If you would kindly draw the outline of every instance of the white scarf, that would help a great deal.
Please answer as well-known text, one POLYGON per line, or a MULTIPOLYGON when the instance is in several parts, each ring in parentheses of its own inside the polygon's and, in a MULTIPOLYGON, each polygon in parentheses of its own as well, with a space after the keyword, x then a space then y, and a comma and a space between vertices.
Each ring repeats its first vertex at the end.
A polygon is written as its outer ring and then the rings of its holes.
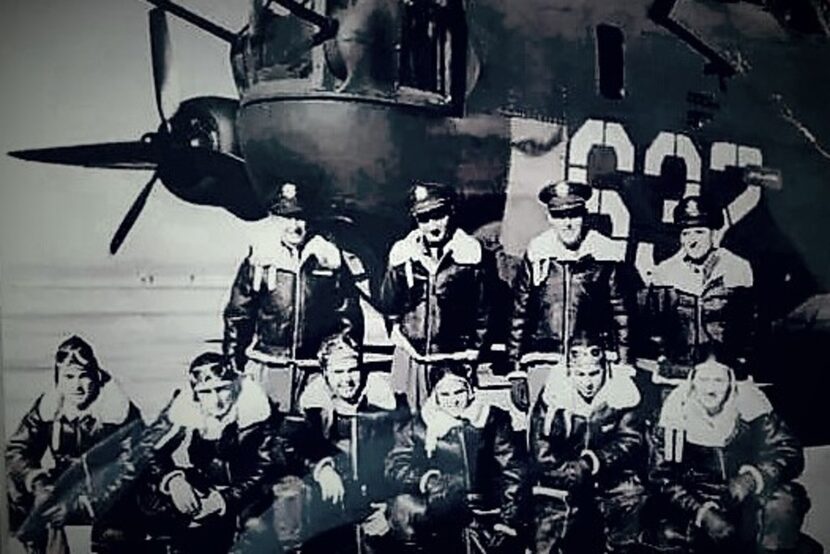
MULTIPOLYGON (((485 403, 478 398, 474 396, 470 403, 458 417, 454 417, 438 404, 436 391, 434 391, 426 400, 421 410, 421 417, 426 427, 425 448, 427 457, 431 458, 437 446, 437 442, 455 428, 463 425, 465 421, 477 428, 483 428, 489 414, 490 405, 485 403)), ((462 377, 457 378, 464 382, 469 387, 468 383, 462 377)))
POLYGON ((692 382, 694 372, 667 397, 662 408, 658 425, 664 428, 665 438, 665 454, 666 460, 680 462, 683 456, 683 446, 684 442, 707 447, 725 447, 731 439, 740 419, 749 422, 772 411, 772 407, 768 399, 752 380, 740 382, 735 381, 734 373, 730 368, 729 373, 730 386, 727 397, 720 411, 712 415, 702 406, 694 393, 692 382))

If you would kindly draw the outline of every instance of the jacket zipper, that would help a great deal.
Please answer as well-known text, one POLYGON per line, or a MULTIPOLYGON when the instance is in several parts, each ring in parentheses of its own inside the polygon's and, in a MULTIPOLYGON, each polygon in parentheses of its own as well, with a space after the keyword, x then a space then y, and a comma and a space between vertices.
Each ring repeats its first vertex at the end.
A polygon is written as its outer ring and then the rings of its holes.
POLYGON ((296 361, 299 338, 300 305, 301 281, 301 272, 302 268, 299 264, 299 256, 298 258, 298 264, 295 276, 293 311, 293 327, 292 334, 291 355, 292 361, 296 361))
POLYGON ((438 272, 442 263, 448 254, 448 249, 445 247, 440 257, 437 258, 434 268, 434 273, 427 267, 427 276, 428 289, 427 293, 426 334, 426 348, 425 355, 430 355, 432 347, 432 328, 431 324, 432 306, 435 299, 435 288, 438 272))
POLYGON ((695 352, 699 349, 701 345, 702 325, 702 297, 694 296, 695 308, 695 352))
POLYGON ((726 481, 727 479, 725 464, 724 458, 723 456, 723 452, 721 448, 717 448, 716 451, 718 455, 718 459, 720 467, 723 480, 726 481))
POLYGON ((427 280, 426 314, 425 329, 426 334, 425 351, 424 353, 427 357, 431 352, 432 339, 431 335, 432 331, 431 327, 432 302, 433 290, 433 278, 432 273, 428 271, 427 280))
POLYGON ((571 324, 570 319, 570 268, 568 263, 562 263, 563 273, 563 314, 562 337, 562 351, 566 369, 569 363, 569 350, 570 328, 571 324))
POLYGON ((295 396, 299 393, 296 389, 299 382, 297 359, 297 353, 299 338, 300 312, 301 276, 302 267, 301 264, 302 256, 298 249, 296 253, 297 257, 297 262, 294 287, 293 312, 293 320, 292 339, 290 347, 290 362, 291 362, 289 374, 290 381, 289 392, 289 411, 293 412, 295 408, 295 396))
POLYGON ((359 482, 358 451, 358 417, 357 414, 351 417, 350 428, 350 432, 351 446, 350 446, 352 461, 351 459, 352 473, 352 477, 356 483, 359 482))
POLYGON ((465 486, 468 492, 471 492, 471 480, 470 469, 465 436, 464 428, 463 426, 458 429, 459 434, 461 449, 464 474, 464 478, 465 486))
POLYGON ((592 420, 593 412, 590 412, 586 419, 586 430, 584 442, 584 450, 588 450, 590 442, 591 436, 591 424, 592 420))

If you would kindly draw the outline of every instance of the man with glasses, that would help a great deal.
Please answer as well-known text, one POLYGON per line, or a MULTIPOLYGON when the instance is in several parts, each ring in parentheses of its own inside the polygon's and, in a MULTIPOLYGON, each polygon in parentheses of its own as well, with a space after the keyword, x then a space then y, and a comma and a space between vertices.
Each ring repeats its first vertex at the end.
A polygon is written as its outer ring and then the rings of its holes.
POLYGON ((405 237, 394 244, 389 253, 388 268, 381 288, 380 305, 391 324, 396 349, 392 367, 392 385, 396 392, 405 393, 412 409, 419 409, 428 395, 425 373, 430 365, 451 359, 477 363, 488 326, 490 281, 494 277, 495 265, 492 257, 477 240, 458 227, 455 215, 455 192, 446 184, 415 182, 410 192, 410 211, 418 226, 405 237))

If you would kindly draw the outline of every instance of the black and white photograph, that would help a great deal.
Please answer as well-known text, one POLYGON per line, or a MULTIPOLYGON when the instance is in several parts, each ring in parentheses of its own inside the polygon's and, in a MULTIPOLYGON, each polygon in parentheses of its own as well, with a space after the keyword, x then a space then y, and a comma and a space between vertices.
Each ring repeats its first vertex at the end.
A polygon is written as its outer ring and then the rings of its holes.
POLYGON ((830 0, 34 0, 0 3, 0 406, 0 551, 11 554, 821 554, 830 547, 830 219, 830 0))

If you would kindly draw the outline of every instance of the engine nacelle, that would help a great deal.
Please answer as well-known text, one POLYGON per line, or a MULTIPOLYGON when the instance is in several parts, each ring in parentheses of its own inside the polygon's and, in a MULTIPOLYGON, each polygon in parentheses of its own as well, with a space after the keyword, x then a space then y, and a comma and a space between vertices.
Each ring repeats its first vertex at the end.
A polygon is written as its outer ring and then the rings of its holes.
POLYGON ((235 215, 246 220, 260 219, 266 213, 263 201, 252 189, 240 150, 236 130, 236 117, 239 105, 238 100, 218 97, 199 97, 185 101, 170 120, 168 131, 162 126, 156 138, 167 142, 164 156, 159 165, 159 175, 165 186, 177 197, 196 204, 218 206, 225 208, 235 215))

